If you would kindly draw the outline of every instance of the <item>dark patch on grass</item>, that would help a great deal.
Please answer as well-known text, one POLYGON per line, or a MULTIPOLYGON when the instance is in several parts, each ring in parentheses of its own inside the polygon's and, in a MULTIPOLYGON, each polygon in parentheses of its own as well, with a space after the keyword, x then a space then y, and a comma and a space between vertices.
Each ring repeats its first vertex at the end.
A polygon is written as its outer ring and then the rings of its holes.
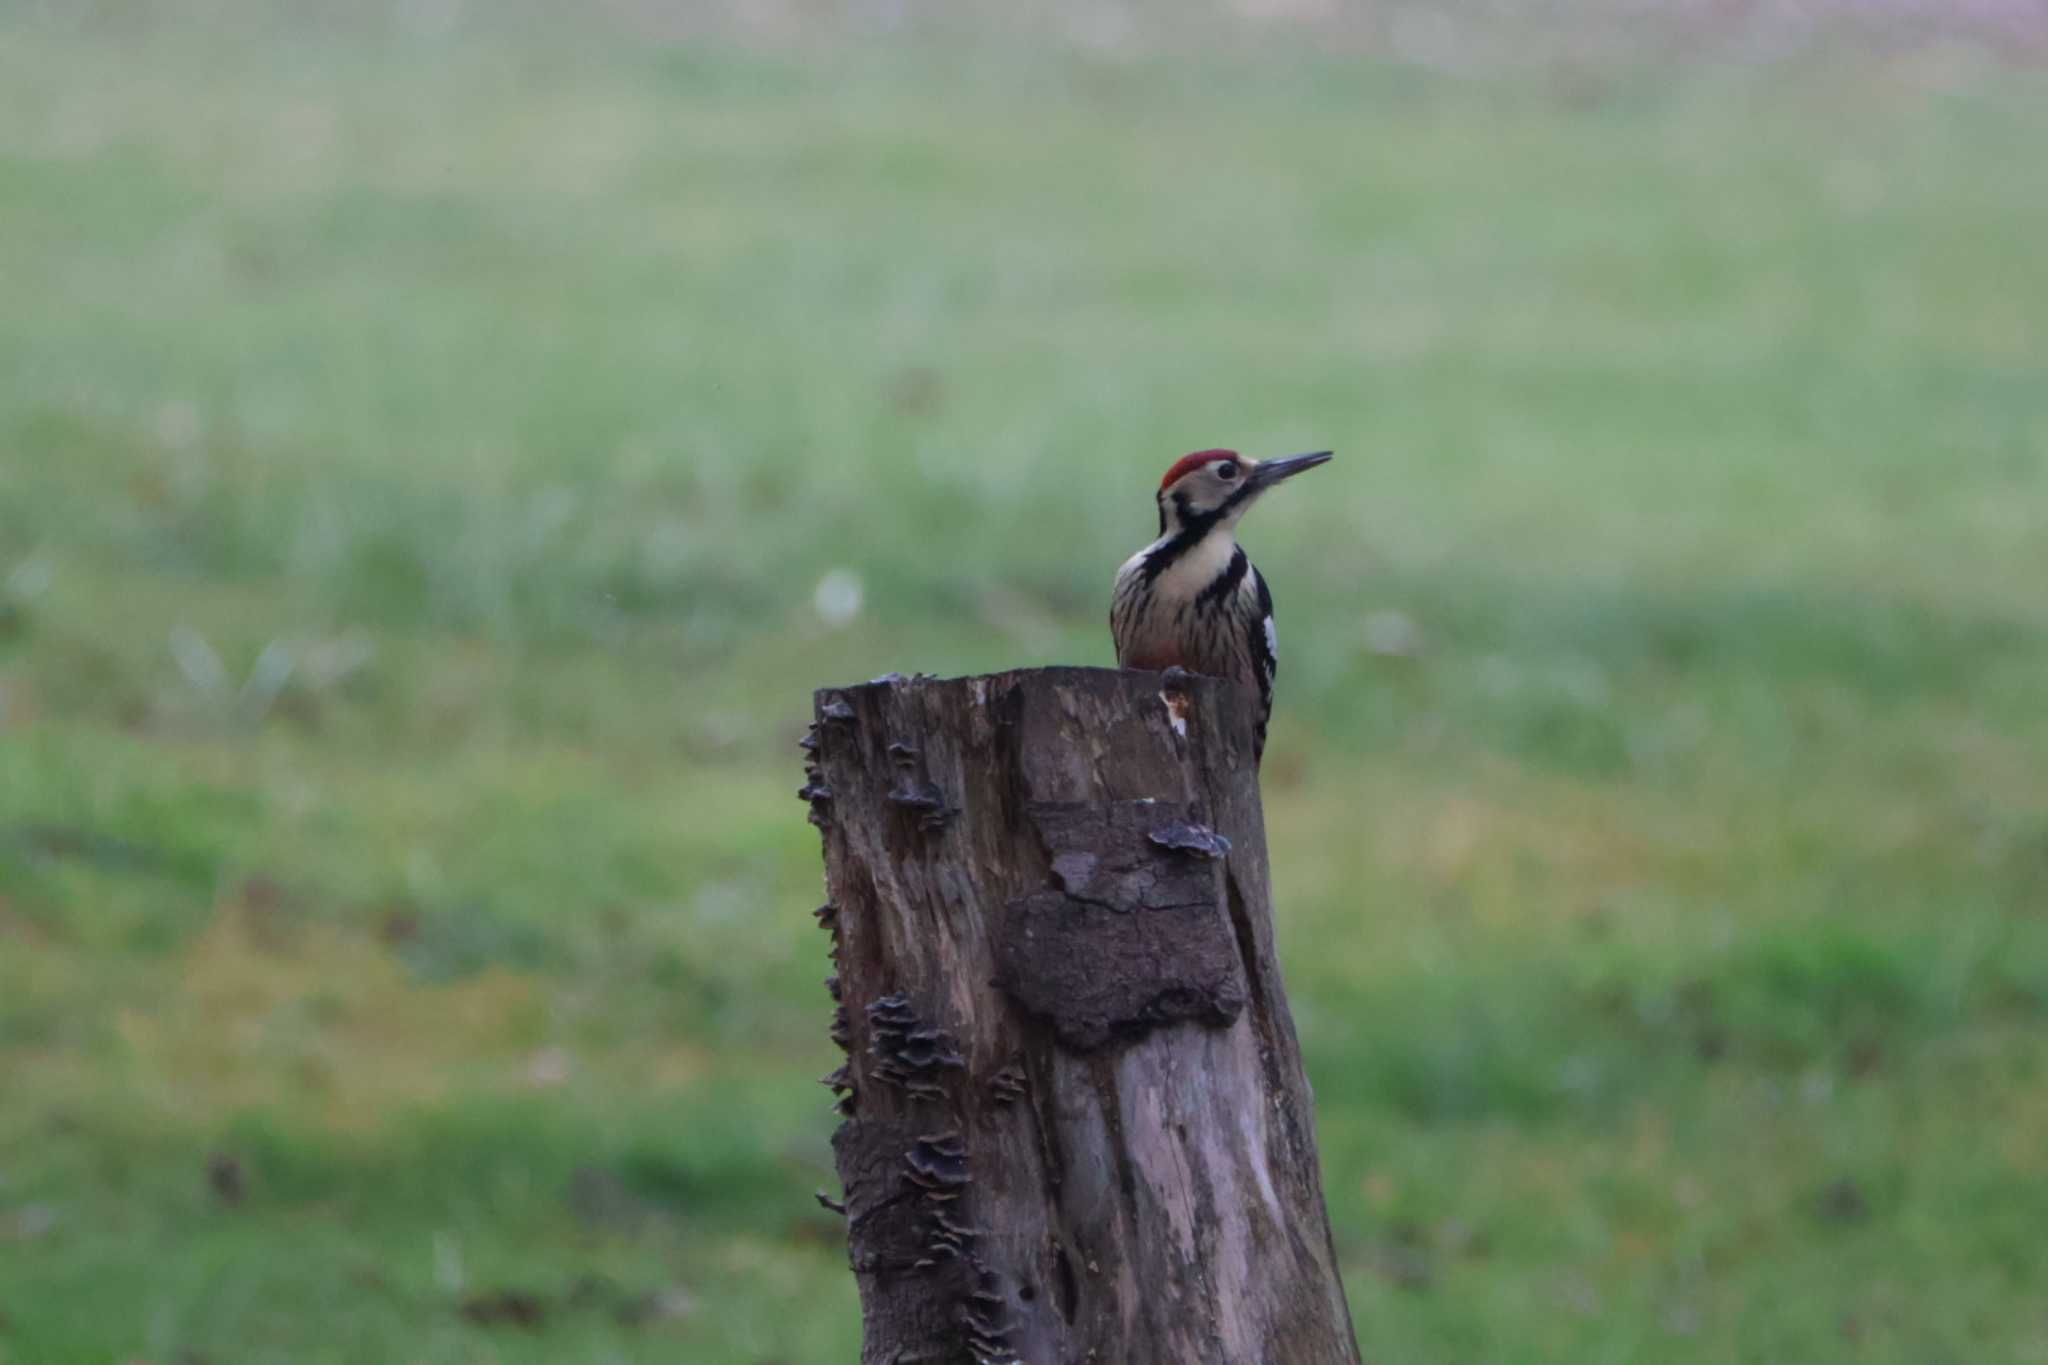
POLYGON ((1870 1199, 1859 1182, 1846 1176, 1831 1181, 1815 1196, 1813 1209, 1815 1217, 1823 1223, 1838 1224, 1858 1224, 1868 1221, 1872 1212, 1870 1199))
POLYGON ((605 1167, 590 1165, 577 1168, 571 1176, 567 1196, 568 1206, 580 1222, 592 1227, 631 1231, 640 1227, 651 1212, 650 1206, 615 1172, 605 1167))
POLYGON ((697 1217, 724 1215, 779 1198, 789 1179, 785 1167, 738 1134, 702 1134, 691 1148, 662 1148, 640 1145, 624 1153, 616 1168, 625 1187, 649 1205, 678 1216, 697 1217))
POLYGON ((228 1151, 216 1151, 208 1155, 205 1164, 205 1177, 208 1190, 218 1204, 231 1207, 241 1204, 247 1193, 247 1178, 244 1166, 237 1156, 228 1151))
MULTIPOLYGON (((497 965, 526 969, 537 968, 557 956, 551 934, 537 926, 493 913, 486 905, 471 903, 413 912, 393 946, 398 957, 425 982, 447 983, 497 965)), ((389 911, 379 923, 392 924, 389 911)))
POLYGON ((104 871, 148 873, 175 871, 188 878, 203 874, 203 869, 187 859, 182 867, 169 851, 85 828, 57 825, 39 825, 23 827, 0 827, 0 843, 10 843, 29 858, 82 861, 104 871))
POLYGON ((458 1310, 463 1319, 475 1326, 486 1327, 508 1326, 530 1331, 537 1331, 546 1324, 551 1312, 548 1302, 539 1293, 522 1289, 498 1289, 469 1295, 462 1300, 458 1310))
MULTIPOLYGON (((239 1115, 225 1125, 216 1154, 232 1154, 234 1184, 245 1198, 251 1187, 261 1190, 266 1201, 288 1205, 310 1204, 336 1196, 361 1177, 361 1157, 330 1138, 287 1127, 272 1115, 253 1111, 239 1115)), ((209 1185, 216 1177, 209 1157, 208 1176, 209 1185)))

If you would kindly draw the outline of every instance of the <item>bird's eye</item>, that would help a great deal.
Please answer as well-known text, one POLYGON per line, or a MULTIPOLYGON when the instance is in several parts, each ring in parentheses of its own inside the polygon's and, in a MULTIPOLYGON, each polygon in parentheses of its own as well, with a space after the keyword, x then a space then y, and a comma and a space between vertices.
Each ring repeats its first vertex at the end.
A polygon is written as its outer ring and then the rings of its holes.
POLYGON ((1238 475, 1238 467, 1234 462, 1224 461, 1218 463, 1216 467, 1217 476, 1224 481, 1234 480, 1238 475))

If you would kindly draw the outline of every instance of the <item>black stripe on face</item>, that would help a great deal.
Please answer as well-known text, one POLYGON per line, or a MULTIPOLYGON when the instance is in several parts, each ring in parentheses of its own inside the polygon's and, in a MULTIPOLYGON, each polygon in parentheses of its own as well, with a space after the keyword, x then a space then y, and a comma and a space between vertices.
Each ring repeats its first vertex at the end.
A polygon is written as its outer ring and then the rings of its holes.
POLYGON ((1241 546, 1234 551, 1228 566, 1197 594, 1196 605, 1198 610, 1212 605, 1221 603, 1237 591, 1249 568, 1249 560, 1241 546))
POLYGON ((1169 541, 1148 557, 1143 569, 1148 581, 1156 577, 1203 538, 1217 524, 1257 497, 1264 489, 1246 475, 1222 502, 1206 510, 1195 509, 1185 489, 1177 487, 1170 493, 1162 493, 1159 498, 1160 536, 1166 536, 1170 524, 1177 523, 1179 528, 1169 541), (1169 519, 1168 504, 1170 498, 1173 514, 1169 519))
POLYGON ((1248 502, 1264 490, 1248 476, 1243 478, 1237 487, 1214 512, 1213 516, 1220 517, 1248 502))
MULTIPOLYGON (((1145 582, 1156 580, 1163 572, 1204 538, 1222 515, 1222 509, 1200 512, 1194 510, 1185 491, 1177 489, 1169 495, 1180 527, 1173 536, 1146 557, 1140 570, 1145 582)), ((1167 524, 1166 505, 1162 499, 1161 506, 1162 536, 1167 524)))

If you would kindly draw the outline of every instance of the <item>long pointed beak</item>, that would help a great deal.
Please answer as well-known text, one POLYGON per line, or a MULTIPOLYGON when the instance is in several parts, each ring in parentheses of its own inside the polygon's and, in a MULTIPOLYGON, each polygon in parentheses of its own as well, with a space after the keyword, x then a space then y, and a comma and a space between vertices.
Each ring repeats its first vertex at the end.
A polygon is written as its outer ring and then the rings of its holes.
POLYGON ((1253 482, 1262 489, 1272 486, 1305 471, 1329 462, 1332 458, 1332 451, 1321 451, 1262 461, 1255 466, 1251 477, 1253 482))

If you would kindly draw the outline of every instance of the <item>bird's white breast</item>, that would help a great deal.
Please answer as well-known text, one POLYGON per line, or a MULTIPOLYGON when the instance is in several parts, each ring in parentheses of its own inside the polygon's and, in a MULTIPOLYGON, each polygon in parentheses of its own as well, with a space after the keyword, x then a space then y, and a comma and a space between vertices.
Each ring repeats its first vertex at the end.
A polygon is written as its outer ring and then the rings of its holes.
MULTIPOLYGON (((1201 672, 1204 639, 1203 622, 1192 614, 1197 597, 1227 571, 1238 546, 1227 530, 1211 534, 1177 558, 1153 581, 1140 590, 1138 580, 1148 557, 1164 543, 1158 540, 1132 557, 1119 569, 1117 599, 1128 604, 1114 619, 1120 660, 1178 659, 1201 672)), ((1248 573, 1236 589, 1241 596, 1256 590, 1248 573)))
POLYGON ((1153 584, 1154 595, 1176 603, 1196 597, 1227 570, 1237 547, 1234 537, 1226 532, 1216 531, 1206 536, 1169 566, 1153 584))

